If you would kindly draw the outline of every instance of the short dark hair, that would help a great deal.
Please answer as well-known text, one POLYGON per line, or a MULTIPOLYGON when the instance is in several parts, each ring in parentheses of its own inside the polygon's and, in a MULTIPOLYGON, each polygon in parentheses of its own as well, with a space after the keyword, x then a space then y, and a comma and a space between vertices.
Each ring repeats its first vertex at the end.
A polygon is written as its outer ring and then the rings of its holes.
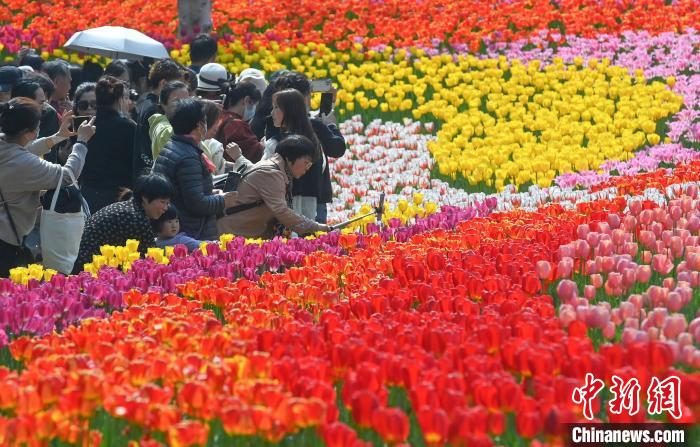
POLYGON ((315 145, 310 139, 302 135, 293 134, 286 137, 279 142, 276 147, 276 153, 282 156, 286 160, 293 164, 298 159, 304 157, 309 157, 313 160, 317 152, 315 145))
POLYGON ((126 84, 122 81, 111 76, 104 76, 99 79, 96 85, 96 101, 98 109, 109 109, 122 98, 127 90, 126 84))
MULTIPOLYGON (((77 88, 83 81, 85 74, 80 66, 73 64, 69 68, 71 75, 71 87, 69 91, 69 96, 73 97, 74 93, 77 88)), ((99 72, 102 72, 102 67, 98 65, 99 72)), ((91 63, 89 60, 85 63, 91 63)), ((91 64, 97 65, 93 63, 91 64)), ((98 76, 95 80, 97 80, 98 76)))
POLYGON ((133 191, 133 198, 139 205, 144 197, 148 202, 158 199, 169 199, 173 197, 174 193, 174 189, 172 183, 165 177, 160 174, 150 174, 142 175, 136 179, 133 191))
POLYGON ((165 104, 165 103, 169 102, 169 99, 173 92, 182 89, 188 90, 188 86, 184 82, 180 81, 173 81, 166 84, 161 91, 159 99, 161 105, 165 104))
POLYGON ((174 134, 180 135, 184 135, 188 134, 194 130, 200 122, 206 122, 206 118, 203 106, 200 100, 193 98, 186 98, 176 103, 174 112, 170 120, 174 134))
POLYGON ((200 34, 194 38, 190 44, 190 58, 193 63, 204 61, 216 56, 218 48, 216 40, 211 36, 207 34, 200 34))
POLYGON ((41 110, 38 103, 32 99, 24 97, 16 97, 5 103, 0 105, 0 128, 7 136, 14 137, 19 135, 24 132, 31 131, 37 129, 39 125, 41 117, 41 110))
POLYGON ((30 66, 33 70, 37 71, 41 70, 42 66, 45 62, 43 58, 32 49, 27 49, 23 55, 21 50, 20 55, 18 62, 18 66, 30 66))
POLYGON ((129 70, 129 77, 133 86, 140 78, 146 78, 148 74, 146 68, 141 61, 131 60, 126 62, 127 69, 129 70))
POLYGON ((184 74, 179 64, 171 59, 161 59, 151 66, 148 78, 148 85, 152 88, 157 87, 161 80, 172 81, 184 79, 184 74))
POLYGON ((253 102, 259 102, 261 98, 261 94, 255 85, 249 82, 243 81, 229 87, 224 102, 224 108, 228 108, 236 105, 241 100, 246 97, 250 97, 253 102))
POLYGON ((70 76, 70 67, 69 63, 64 60, 58 59, 45 62, 42 66, 42 71, 47 74, 52 81, 56 79, 56 77, 61 76, 67 77, 70 76))
POLYGON ((91 91, 96 91, 96 82, 83 82, 77 87, 75 92, 74 99, 73 109, 76 113, 78 110, 78 103, 83 95, 91 91))
POLYGON ((81 72, 81 75, 78 80, 79 81, 78 86, 84 82, 95 82, 101 77, 105 74, 107 74, 101 65, 90 60, 84 62, 81 72))
POLYGON ((295 71, 289 71, 278 76, 274 82, 276 91, 288 89, 294 89, 298 91, 303 95, 306 96, 311 94, 311 84, 307 76, 302 73, 295 71))
POLYGON ((104 71, 104 75, 108 75, 110 76, 117 77, 121 76, 129 71, 126 62, 122 60, 112 60, 106 67, 104 71))
POLYGON ((28 73, 27 76, 32 79, 36 81, 41 87, 44 91, 46 98, 51 98, 55 90, 55 86, 53 82, 46 74, 39 72, 35 72, 31 73, 28 73))
POLYGON ((170 204, 168 208, 153 224, 154 229, 159 232, 164 224, 169 220, 176 219, 178 218, 178 211, 174 204, 170 204))
POLYGON ((36 100, 36 91, 41 88, 40 84, 35 79, 29 78, 24 78, 12 87, 11 94, 11 98, 20 97, 24 97, 36 100))

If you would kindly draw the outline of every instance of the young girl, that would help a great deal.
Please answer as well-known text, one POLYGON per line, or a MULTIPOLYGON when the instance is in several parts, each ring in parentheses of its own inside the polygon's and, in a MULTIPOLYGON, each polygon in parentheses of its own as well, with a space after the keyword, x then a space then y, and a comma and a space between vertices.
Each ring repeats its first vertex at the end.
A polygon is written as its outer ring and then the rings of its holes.
POLYGON ((180 244, 185 245, 190 252, 200 247, 202 241, 195 239, 180 231, 180 227, 177 209, 171 204, 167 210, 154 224, 157 235, 156 242, 156 246, 163 249, 167 246, 174 246, 180 244))

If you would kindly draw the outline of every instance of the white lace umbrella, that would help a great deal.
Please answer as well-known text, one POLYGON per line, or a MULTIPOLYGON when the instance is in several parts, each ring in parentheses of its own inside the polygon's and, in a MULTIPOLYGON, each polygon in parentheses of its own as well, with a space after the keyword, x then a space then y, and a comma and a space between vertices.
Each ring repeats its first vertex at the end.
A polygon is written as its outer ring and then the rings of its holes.
POLYGON ((163 44, 149 37, 138 31, 129 28, 110 26, 105 26, 77 32, 65 43, 64 48, 89 54, 99 55, 115 59, 140 59, 144 57, 150 57, 156 59, 168 58, 169 54, 163 44))

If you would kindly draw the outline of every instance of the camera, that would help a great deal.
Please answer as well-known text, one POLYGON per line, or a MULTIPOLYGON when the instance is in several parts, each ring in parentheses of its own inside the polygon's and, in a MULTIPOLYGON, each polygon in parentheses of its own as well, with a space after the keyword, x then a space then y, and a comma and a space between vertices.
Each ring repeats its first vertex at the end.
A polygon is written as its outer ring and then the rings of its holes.
POLYGON ((137 102, 139 99, 139 94, 136 90, 132 89, 130 89, 129 94, 129 99, 133 102, 137 102))

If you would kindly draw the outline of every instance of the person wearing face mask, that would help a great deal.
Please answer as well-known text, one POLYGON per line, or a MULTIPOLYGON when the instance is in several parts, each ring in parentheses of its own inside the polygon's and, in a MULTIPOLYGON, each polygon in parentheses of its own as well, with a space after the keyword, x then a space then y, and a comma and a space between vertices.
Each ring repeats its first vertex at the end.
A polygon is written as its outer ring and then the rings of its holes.
POLYGON ((96 131, 92 121, 83 123, 78 130, 78 139, 65 165, 51 163, 27 151, 26 147, 29 142, 37 139, 41 114, 40 105, 33 100, 25 97, 17 97, 0 106, 0 130, 5 134, 4 139, 0 141, 0 277, 7 277, 10 268, 15 267, 23 240, 34 226, 40 201, 40 191, 54 188, 63 174, 63 186, 71 184, 70 175, 79 176, 83 167, 88 150, 87 145, 96 131))
POLYGON ((173 134, 172 126, 170 123, 169 118, 174 112, 176 102, 189 97, 188 87, 184 82, 178 81, 173 81, 165 85, 161 91, 160 96, 160 102, 158 106, 158 112, 148 118, 149 127, 149 135, 151 140, 152 154, 152 159, 157 160, 158 156, 173 134))
POLYGON ((262 159, 264 147, 250 128, 249 122, 255 114, 256 107, 262 97, 255 84, 248 82, 240 82, 230 87, 225 97, 223 121, 216 136, 217 140, 225 146, 232 142, 238 144, 242 151, 244 157, 255 164, 262 159))
POLYGON ((205 156, 200 145, 207 138, 208 130, 204 108, 200 99, 188 98, 176 102, 174 111, 170 119, 173 130, 173 135, 160 154, 153 168, 153 172, 162 175, 170 180, 174 187, 173 202, 180 212, 181 230, 191 237, 200 240, 217 240, 216 218, 227 208, 232 207, 238 196, 237 192, 224 193, 214 190, 212 173, 215 169, 205 156))
POLYGON ((104 207, 117 201, 120 193, 123 188, 131 189, 133 184, 132 163, 136 124, 122 114, 128 108, 129 90, 124 82, 111 76, 104 76, 97 81, 96 88, 96 134, 89 144, 90 151, 87 157, 85 167, 80 178, 81 190, 93 213, 104 207))

